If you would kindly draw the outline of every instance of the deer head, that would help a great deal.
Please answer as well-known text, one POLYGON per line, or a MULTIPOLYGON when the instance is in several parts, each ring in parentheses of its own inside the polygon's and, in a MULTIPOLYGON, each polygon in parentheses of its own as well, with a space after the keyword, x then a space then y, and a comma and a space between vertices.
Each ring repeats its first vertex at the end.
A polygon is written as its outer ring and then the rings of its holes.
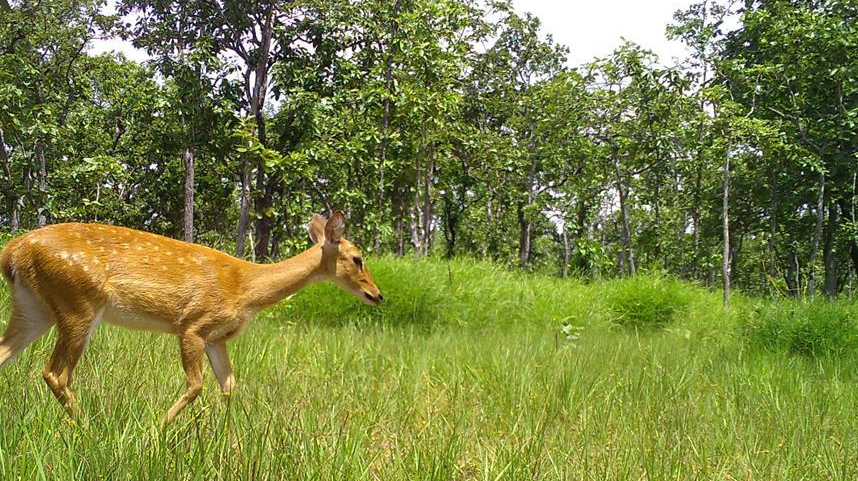
POLYGON ((314 214, 307 227, 310 238, 316 244, 321 246, 322 252, 322 275, 326 280, 330 280, 345 291, 350 293, 369 305, 377 305, 383 300, 383 296, 374 281, 356 246, 342 236, 347 223, 342 211, 335 211, 329 220, 318 214, 314 214))

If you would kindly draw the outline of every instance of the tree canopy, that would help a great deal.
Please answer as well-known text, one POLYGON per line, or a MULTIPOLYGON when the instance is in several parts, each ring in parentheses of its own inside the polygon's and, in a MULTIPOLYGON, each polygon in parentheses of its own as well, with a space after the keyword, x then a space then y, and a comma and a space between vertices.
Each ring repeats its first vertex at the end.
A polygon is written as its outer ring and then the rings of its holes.
POLYGON ((701 1, 676 14, 666 33, 688 45, 689 58, 672 66, 633 42, 618 45, 612 55, 570 67, 566 48, 541 31, 539 19, 498 0, 441 0, 179 1, 121 0, 114 15, 103 0, 4 0, 0 6, 0 228, 9 233, 67 220, 109 222, 202 242, 259 261, 291 254, 306 246, 304 225, 312 212, 348 211, 352 237, 367 251, 405 256, 477 256, 522 269, 593 278, 659 270, 714 286, 724 282, 753 293, 773 295, 851 295, 858 270, 858 223, 855 216, 858 154, 858 5, 845 1, 701 1), (122 37, 147 52, 151 60, 140 65, 117 54, 91 55, 93 40, 122 37))

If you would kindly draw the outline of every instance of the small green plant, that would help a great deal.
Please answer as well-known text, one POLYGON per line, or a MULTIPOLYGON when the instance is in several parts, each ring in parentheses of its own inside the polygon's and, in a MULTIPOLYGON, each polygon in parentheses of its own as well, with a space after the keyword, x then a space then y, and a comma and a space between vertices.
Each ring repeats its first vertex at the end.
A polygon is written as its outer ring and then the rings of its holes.
POLYGON ((661 327, 671 322, 688 307, 691 298, 688 286, 676 280, 659 275, 646 274, 614 282, 613 288, 608 291, 608 307, 610 311, 612 320, 619 325, 636 328, 651 327, 661 327))
POLYGON ((851 303, 816 300, 811 301, 781 300, 777 302, 760 303, 742 316, 743 335, 751 345, 770 350, 783 350, 792 354, 811 356, 839 355, 858 351, 858 313, 851 303))

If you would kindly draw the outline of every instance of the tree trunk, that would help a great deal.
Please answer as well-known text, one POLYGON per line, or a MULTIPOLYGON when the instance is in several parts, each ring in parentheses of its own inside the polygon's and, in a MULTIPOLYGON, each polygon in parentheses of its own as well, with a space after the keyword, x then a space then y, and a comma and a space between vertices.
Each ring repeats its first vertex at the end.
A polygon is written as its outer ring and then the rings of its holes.
POLYGON ((410 221, 411 241, 414 248, 414 254, 415 258, 419 258, 421 254, 421 237, 419 231, 420 225, 418 207, 416 204, 410 208, 410 221))
POLYGON ((258 165, 256 188, 259 193, 256 198, 255 209, 256 217, 255 226, 256 238, 254 246, 255 259, 263 259, 269 257, 269 245, 271 237, 271 233, 274 225, 271 210, 273 206, 273 179, 266 175, 263 165, 258 165))
POLYGON ((184 226, 183 231, 185 242, 194 242, 194 205, 195 183, 195 152, 193 146, 188 146, 183 153, 183 161, 185 169, 184 204, 184 226))
POLYGON ((837 256, 834 248, 839 221, 838 210, 837 206, 835 202, 830 202, 828 208, 828 223, 824 251, 825 281, 825 288, 824 293, 826 297, 831 298, 837 295, 837 256))
MULTIPOLYGON (((693 247, 692 270, 692 278, 698 278, 700 254, 699 243, 700 245, 700 227, 702 196, 702 169, 705 164, 705 155, 704 142, 706 131, 706 124, 707 120, 706 111, 706 103, 705 90, 701 87, 698 91, 699 123, 698 121, 696 162, 693 215, 693 247)), ((709 61, 702 61, 703 69, 700 85, 704 86, 708 84, 709 66, 709 61)), ((702 22, 704 26, 708 20, 709 6, 707 2, 703 2, 702 22)))
POLYGON ((796 297, 800 297, 803 289, 801 282, 801 273, 800 262, 797 249, 793 249, 792 253, 793 259, 792 266, 793 264, 793 272, 794 278, 793 283, 796 289, 795 294, 796 297))
MULTIPOLYGON (((260 52, 258 60, 252 67, 255 75, 252 91, 249 101, 251 112, 254 117, 257 127, 258 140, 263 147, 267 147, 267 141, 266 122, 264 112, 264 105, 267 92, 268 62, 273 34, 273 11, 269 8, 265 22, 261 29, 261 37, 260 52)), ((269 247, 273 225, 271 210, 273 206, 273 184, 275 180, 265 172, 264 162, 260 160, 257 169, 256 187, 258 194, 255 199, 256 223, 255 221, 256 241, 254 247, 255 258, 262 259, 269 256, 269 247)))
MULTIPOLYGON (((398 43, 394 40, 387 48, 387 54, 385 58, 385 98, 383 99, 379 167, 379 182, 377 191, 376 206, 379 213, 384 212, 385 208, 384 196, 385 186, 385 167, 389 140, 388 138, 389 122, 392 105, 391 98, 394 92, 393 71, 393 56, 399 52, 398 43)), ((378 224, 385 221, 383 216, 374 227, 375 231, 375 252, 380 252, 382 243, 381 232, 378 224)), ((397 39, 398 23, 395 18, 390 25, 391 38, 397 39)), ((400 0, 396 0, 393 9, 393 17, 397 17, 400 9, 400 0)))
MULTIPOLYGON (((587 221, 590 209, 590 207, 585 201, 580 200, 577 207, 576 224, 574 235, 576 239, 590 238, 590 232, 587 221)), ((584 274, 590 274, 590 259, 584 256, 579 253, 576 257, 578 271, 584 274)))
POLYGON ((17 234, 20 229, 20 213, 19 202, 15 199, 10 199, 9 203, 10 219, 10 234, 17 234))
POLYGON ((567 231, 567 227, 564 225, 562 229, 563 256, 563 265, 562 274, 563 278, 567 278, 569 273, 570 255, 570 248, 567 231))
MULTIPOLYGON (((854 222, 855 216, 854 210, 855 206, 855 199, 853 194, 853 198, 848 202, 844 199, 839 199, 838 203, 840 207, 840 215, 850 223, 854 222)), ((854 235, 849 242, 848 254, 852 262, 853 270, 857 276, 858 274, 858 240, 854 235)), ((854 190, 854 183, 853 185, 853 192, 854 190)))
POLYGON ((785 268, 783 274, 783 278, 787 288, 787 292, 792 296, 796 290, 796 287, 794 283, 793 263, 792 260, 793 251, 791 249, 787 255, 787 260, 785 264, 785 268))
POLYGON ((730 239, 729 216, 729 197, 730 175, 730 167, 729 146, 725 156, 725 163, 723 173, 723 190, 722 199, 723 203, 722 207, 723 211, 722 216, 723 223, 722 228, 723 243, 722 264, 723 294, 723 305, 725 309, 729 308, 730 294, 730 239))
POLYGON ((616 177, 616 187, 618 191, 621 213, 621 239, 624 253, 623 256, 628 267, 629 273, 632 277, 636 275, 636 269, 633 251, 631 243, 630 222, 630 215, 627 203, 626 195, 626 191, 620 165, 619 154, 617 147, 615 145, 612 150, 612 159, 616 177))
POLYGON ((38 199, 38 218, 37 223, 38 227, 44 227, 47 223, 47 171, 44 145, 40 140, 36 140, 36 151, 39 170, 38 174, 39 178, 39 184, 38 188, 39 192, 38 199))
POLYGON ((419 258, 422 254, 421 241, 423 237, 420 232, 422 225, 420 217, 423 211, 421 207, 422 173, 422 149, 418 149, 415 161, 414 197, 414 202, 413 206, 410 210, 410 214, 411 238, 414 249, 414 254, 415 258, 419 258))
POLYGON ((236 244, 236 257, 243 259, 245 257, 247 233, 249 221, 250 195, 249 191, 251 182, 251 169, 247 158, 243 155, 241 176, 240 209, 238 224, 238 230, 236 244))
POLYGON ((435 169, 434 146, 430 144, 427 149, 427 157, 426 159, 428 163, 424 177, 423 210, 422 216, 423 224, 422 233, 423 231, 423 254, 428 255, 432 247, 433 233, 433 220, 432 183, 435 169))
POLYGON ((769 292, 772 297, 776 294, 774 287, 774 280, 777 273, 776 268, 776 264, 777 258, 776 253, 777 215, 779 207, 779 193, 777 183, 773 181, 773 188, 770 217, 769 220, 769 236, 767 248, 769 257, 768 262, 768 280, 769 292))
POLYGON ((271 259, 278 259, 280 256, 280 243, 282 239, 283 235, 283 229, 275 229, 272 233, 271 237, 270 254, 271 259))
POLYGON ((396 253, 398 257, 403 257, 405 252, 405 224, 406 208, 405 203, 406 195, 398 182, 394 182, 393 191, 393 209, 396 222, 395 226, 396 246, 396 253))
POLYGON ((653 257, 657 260, 661 260, 662 264, 662 268, 667 269, 668 263, 666 256, 662 258, 661 220, 660 204, 661 202, 660 195, 661 197, 661 182, 660 163, 656 163, 656 168, 660 170, 656 174, 654 209, 654 216, 655 222, 654 227, 655 241, 653 257))
POLYGON ((808 263, 809 267, 808 288, 808 294, 811 298, 815 296, 816 282, 816 261, 818 253, 820 241, 823 231, 824 207, 825 185, 826 178, 824 172, 820 172, 818 179, 818 193, 816 213, 816 227, 811 242, 811 249, 808 263))
POLYGON ((695 279, 699 278, 699 250, 700 228, 701 206, 701 198, 702 168, 699 164, 696 169, 692 218, 693 242, 692 263, 691 276, 695 279))
POLYGON ((15 183, 13 180, 13 175, 10 163, 3 130, 0 127, 0 160, 4 172, 9 182, 7 187, 2 190, 6 198, 9 218, 10 230, 12 234, 17 233, 20 227, 19 222, 19 203, 18 194, 15 188, 15 183))
POLYGON ((739 268, 740 256, 743 238, 739 233, 738 236, 736 230, 731 228, 730 231, 730 264, 731 286, 737 284, 741 281, 741 275, 742 273, 739 268))
POLYGON ((491 188, 489 188, 486 197, 486 209, 485 238, 483 246, 483 257, 486 258, 493 259, 495 254, 494 243, 495 240, 493 226, 493 211, 492 200, 494 192, 491 188))
POLYGON ((530 259, 531 241, 531 224, 527 218, 525 210, 525 206, 523 202, 518 202, 517 207, 517 218, 520 232, 519 247, 519 253, 520 267, 523 269, 527 268, 530 259))
POLYGON ((444 213, 445 227, 443 231, 446 242, 446 253, 445 257, 448 259, 454 257, 456 248, 458 224, 458 214, 452 198, 452 192, 448 191, 443 195, 444 205, 444 213))
MULTIPOLYGON (((379 213, 384 212, 385 169, 387 148, 388 141, 387 136, 388 124, 389 120, 390 104, 389 98, 385 97, 383 104, 383 112, 381 130, 380 155, 379 164, 379 182, 377 187, 376 204, 376 208, 379 213)), ((378 219, 373 227, 374 231, 374 249, 376 253, 380 252, 382 243, 381 234, 379 223, 384 221, 384 215, 378 219)), ((390 68, 388 64, 388 72, 390 68)))

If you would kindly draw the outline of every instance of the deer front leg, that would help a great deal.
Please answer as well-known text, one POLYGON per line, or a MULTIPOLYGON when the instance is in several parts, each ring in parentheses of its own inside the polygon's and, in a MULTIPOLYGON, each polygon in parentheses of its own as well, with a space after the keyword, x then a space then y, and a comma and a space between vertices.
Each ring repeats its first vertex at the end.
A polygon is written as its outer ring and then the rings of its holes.
POLYGON ((206 346, 205 350, 211 365, 213 371, 219 383, 223 395, 230 395, 235 388, 236 384, 233 374, 232 368, 229 359, 225 341, 220 341, 206 346))
POLYGON ((200 337, 195 334, 188 333, 181 336, 180 341, 181 358, 186 377, 186 391, 169 410, 164 421, 165 424, 171 422, 186 406, 197 398, 202 389, 203 354, 205 349, 205 341, 200 337))

